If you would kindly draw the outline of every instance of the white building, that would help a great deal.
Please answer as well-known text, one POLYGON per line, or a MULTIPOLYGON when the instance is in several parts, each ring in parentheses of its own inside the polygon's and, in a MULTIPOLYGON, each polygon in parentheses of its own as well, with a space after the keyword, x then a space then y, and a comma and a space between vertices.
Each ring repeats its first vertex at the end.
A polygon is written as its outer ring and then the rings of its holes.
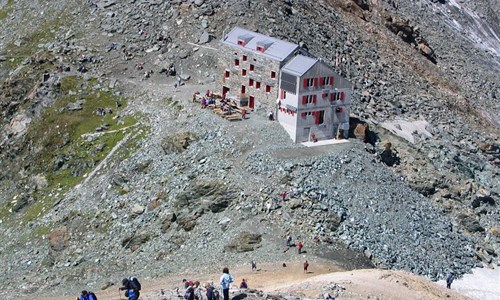
POLYGON ((286 64, 280 71, 277 119, 291 137, 294 142, 302 142, 314 140, 329 139, 340 136, 347 137, 349 126, 350 105, 352 92, 352 86, 348 81, 339 75, 329 66, 321 60, 301 55, 297 55, 286 64))

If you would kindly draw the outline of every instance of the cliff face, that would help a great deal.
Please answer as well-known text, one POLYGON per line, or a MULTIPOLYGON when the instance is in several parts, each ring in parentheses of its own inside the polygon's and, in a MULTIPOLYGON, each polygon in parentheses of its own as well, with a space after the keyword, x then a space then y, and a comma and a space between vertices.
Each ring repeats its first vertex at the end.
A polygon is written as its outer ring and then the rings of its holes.
POLYGON ((370 264, 407 270, 437 279, 450 269, 462 274, 477 263, 497 263, 499 232, 499 87, 500 53, 498 0, 466 2, 452 1, 333 0, 315 1, 164 1, 160 0, 110 1, 4 1, 0 1, 0 127, 0 210, 2 241, 0 249, 7 286, 5 294, 24 296, 55 286, 63 292, 84 285, 97 286, 131 272, 150 277, 191 268, 219 268, 221 264, 240 264, 256 257, 264 261, 296 260, 295 254, 281 251, 282 238, 290 234, 306 243, 317 256, 328 250, 348 254, 336 257, 348 268, 370 264), (265 111, 252 112, 249 122, 229 123, 189 102, 194 91, 216 88, 218 41, 235 24, 295 43, 334 66, 354 84, 353 121, 368 124, 370 144, 353 141, 351 145, 307 150, 291 143, 278 124, 265 122, 265 111), (291 200, 269 210, 266 204, 284 190, 291 191, 291 200), (175 92, 172 85, 179 80, 184 84, 175 92))

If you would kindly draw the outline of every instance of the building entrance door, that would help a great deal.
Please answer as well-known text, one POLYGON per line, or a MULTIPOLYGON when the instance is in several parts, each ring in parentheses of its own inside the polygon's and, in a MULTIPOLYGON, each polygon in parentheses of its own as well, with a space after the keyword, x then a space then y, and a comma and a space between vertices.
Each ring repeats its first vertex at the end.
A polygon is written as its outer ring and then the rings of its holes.
POLYGON ((230 89, 228 87, 224 86, 222 88, 222 97, 225 98, 226 98, 227 91, 228 93, 230 89))
POLYGON ((309 141, 310 129, 310 127, 306 127, 308 128, 304 128, 303 134, 302 141, 306 141, 305 142, 309 141))
POLYGON ((253 109, 255 104, 255 100, 254 96, 249 96, 249 104, 248 104, 251 109, 253 109))

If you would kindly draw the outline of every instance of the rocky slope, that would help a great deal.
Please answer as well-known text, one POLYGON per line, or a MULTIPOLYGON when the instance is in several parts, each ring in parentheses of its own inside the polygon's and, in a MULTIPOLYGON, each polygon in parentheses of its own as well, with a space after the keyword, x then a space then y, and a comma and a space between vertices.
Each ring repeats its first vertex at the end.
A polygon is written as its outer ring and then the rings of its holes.
POLYGON ((498 87, 499 81, 498 0, 463 3, 456 1, 363 1, 337 0, 313 1, 112 1, 4 1, 0 2, 0 56, 2 131, 0 138, 0 212, 3 241, 0 249, 7 286, 2 296, 30 297, 33 293, 62 293, 88 285, 95 288, 129 273, 150 277, 191 269, 218 269, 223 265, 240 265, 254 259, 272 262, 298 259, 292 251, 283 251, 283 238, 289 234, 304 241, 311 254, 333 258, 349 269, 371 265, 407 270, 436 280, 451 270, 462 274, 475 265, 496 263, 499 250, 499 126, 498 87), (229 123, 189 102, 192 91, 210 88, 216 75, 217 40, 235 24, 298 43, 333 65, 356 86, 353 111, 358 120, 368 123, 374 137, 373 143, 308 149, 291 144, 278 124, 265 122, 264 112, 251 113, 249 122, 229 123), (409 132, 411 142, 402 138, 404 132, 395 121, 426 121, 428 134, 409 132), (293 197, 279 207, 268 210, 266 205, 283 190, 292 191, 293 197), (164 73, 172 64, 185 84, 178 93, 172 90, 175 78, 164 73), (397 157, 398 164, 388 167, 387 157, 397 157))

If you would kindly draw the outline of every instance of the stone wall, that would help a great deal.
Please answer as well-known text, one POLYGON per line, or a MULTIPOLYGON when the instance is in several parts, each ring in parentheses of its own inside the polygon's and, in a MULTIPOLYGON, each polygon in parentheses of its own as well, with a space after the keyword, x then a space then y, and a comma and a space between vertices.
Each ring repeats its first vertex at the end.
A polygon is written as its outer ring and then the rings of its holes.
POLYGON ((280 67, 280 62, 254 53, 231 47, 220 45, 220 51, 218 65, 218 82, 221 92, 224 86, 230 89, 226 96, 232 98, 241 98, 243 105, 245 101, 250 102, 250 96, 254 96, 254 109, 260 108, 268 110, 274 108, 278 94, 278 82, 280 67), (235 66, 235 60, 239 60, 239 66, 235 66), (271 78, 271 72, 275 72, 275 78, 271 78), (245 93, 242 95, 242 86, 245 86, 245 93), (230 77, 225 77, 228 70, 230 77), (270 91, 266 91, 266 86, 269 86, 270 91), (242 75, 245 70, 247 75, 242 75), (260 82, 260 88, 257 87, 260 82))

